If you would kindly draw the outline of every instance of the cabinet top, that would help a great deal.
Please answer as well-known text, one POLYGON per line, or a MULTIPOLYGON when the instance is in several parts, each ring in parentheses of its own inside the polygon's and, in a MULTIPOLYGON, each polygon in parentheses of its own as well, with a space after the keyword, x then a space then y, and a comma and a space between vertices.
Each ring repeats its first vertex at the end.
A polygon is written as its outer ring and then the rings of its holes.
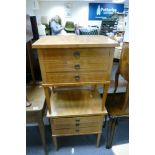
POLYGON ((41 38, 32 44, 32 48, 76 48, 93 47, 114 47, 118 46, 118 43, 115 41, 105 36, 101 35, 59 35, 57 36, 46 36, 41 38))

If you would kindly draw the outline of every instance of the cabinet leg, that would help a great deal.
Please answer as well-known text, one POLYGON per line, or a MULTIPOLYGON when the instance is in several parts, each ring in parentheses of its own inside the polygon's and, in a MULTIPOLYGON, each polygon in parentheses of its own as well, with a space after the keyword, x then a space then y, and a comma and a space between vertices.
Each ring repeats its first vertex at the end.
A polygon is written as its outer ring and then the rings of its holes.
POLYGON ((41 138, 43 145, 45 153, 45 155, 48 155, 47 147, 45 137, 45 130, 43 121, 41 120, 42 121, 38 122, 40 132, 41 138))
POLYGON ((48 87, 44 87, 45 96, 46 98, 46 102, 49 112, 49 114, 51 114, 51 110, 50 99, 50 92, 48 87))
POLYGON ((99 147, 100 144, 101 134, 100 132, 98 135, 97 133, 97 140, 96 147, 99 147))
POLYGON ((56 136, 52 136, 54 147, 55 145, 56 150, 58 150, 58 149, 57 137, 56 136))
POLYGON ((108 130, 107 137, 107 141, 106 148, 108 149, 112 147, 112 144, 115 131, 117 119, 115 118, 110 118, 108 125, 108 130))
POLYGON ((109 87, 110 84, 108 83, 109 84, 105 84, 103 88, 103 92, 102 103, 102 110, 104 110, 107 96, 109 87))

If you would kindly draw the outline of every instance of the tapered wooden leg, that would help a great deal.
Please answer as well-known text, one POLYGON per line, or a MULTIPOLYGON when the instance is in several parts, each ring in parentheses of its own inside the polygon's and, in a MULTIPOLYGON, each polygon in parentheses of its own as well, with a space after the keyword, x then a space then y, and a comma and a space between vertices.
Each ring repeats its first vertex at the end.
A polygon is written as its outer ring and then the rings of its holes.
POLYGON ((43 120, 40 120, 38 123, 40 132, 41 138, 43 145, 45 153, 45 155, 48 155, 47 147, 45 137, 45 130, 43 120))
POLYGON ((100 143, 101 135, 101 133, 98 133, 97 136, 97 140, 96 147, 99 147, 100 143))
POLYGON ((129 82, 126 89, 126 90, 124 104, 122 110, 125 111, 126 111, 127 108, 129 104, 129 82))
POLYGON ((57 151, 58 149, 57 137, 56 136, 52 136, 53 142, 56 149, 57 151))
POLYGON ((117 118, 110 118, 108 125, 108 129, 107 140, 106 148, 108 149, 112 147, 112 144, 115 131, 116 126, 117 118))
POLYGON ((49 114, 51 114, 51 110, 50 99, 50 92, 48 87, 44 87, 45 96, 46 100, 46 102, 49 112, 49 114))
POLYGON ((119 74, 120 70, 119 72, 119 66, 118 68, 115 75, 115 85, 114 94, 116 92, 118 85, 119 74))
POLYGON ((103 87, 104 92, 103 90, 102 104, 102 110, 104 110, 105 106, 105 104, 106 100, 109 87, 110 84, 108 83, 107 85, 106 83, 103 87))

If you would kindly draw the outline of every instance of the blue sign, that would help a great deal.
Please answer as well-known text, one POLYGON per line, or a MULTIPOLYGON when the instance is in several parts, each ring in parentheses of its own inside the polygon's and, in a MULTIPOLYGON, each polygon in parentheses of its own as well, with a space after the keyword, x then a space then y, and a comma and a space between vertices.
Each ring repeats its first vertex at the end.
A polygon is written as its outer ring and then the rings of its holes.
POLYGON ((108 3, 89 3, 89 20, 101 20, 105 18, 110 17, 112 14, 117 12, 122 13, 124 12, 124 4, 108 3))
POLYGON ((124 12, 126 16, 127 16, 129 8, 128 10, 128 8, 124 8, 124 12))

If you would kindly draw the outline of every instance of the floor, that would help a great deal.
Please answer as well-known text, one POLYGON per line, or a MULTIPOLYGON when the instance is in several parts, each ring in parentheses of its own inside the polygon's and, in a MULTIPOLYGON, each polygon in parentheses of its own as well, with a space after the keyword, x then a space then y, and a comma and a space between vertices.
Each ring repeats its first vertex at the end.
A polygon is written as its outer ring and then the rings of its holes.
MULTIPOLYGON (((59 149, 57 152, 54 147, 51 139, 50 126, 46 125, 46 140, 47 142, 49 155, 73 155, 71 154, 80 155, 128 155, 129 153, 129 124, 128 120, 120 120, 118 124, 113 142, 113 146, 112 149, 106 149, 105 146, 107 127, 103 128, 103 132, 101 140, 101 144, 99 148, 96 148, 96 136, 94 135, 71 136, 69 137, 61 137, 58 139, 59 149)), ((31 126, 27 126, 26 131, 26 154, 29 155, 42 155, 44 154, 41 141, 38 127, 35 125, 31 126)))

